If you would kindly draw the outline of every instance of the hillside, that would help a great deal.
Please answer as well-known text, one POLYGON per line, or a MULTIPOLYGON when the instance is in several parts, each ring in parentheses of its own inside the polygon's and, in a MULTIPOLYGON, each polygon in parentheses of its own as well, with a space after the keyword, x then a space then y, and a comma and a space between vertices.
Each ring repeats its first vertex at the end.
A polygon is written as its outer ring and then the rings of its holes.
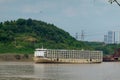
POLYGON ((40 47, 42 47, 42 45, 46 48, 47 48, 54 49, 52 48, 59 49, 91 49, 83 42, 78 41, 71 36, 70 35, 69 33, 57 27, 53 24, 51 24, 41 21, 29 19, 17 19, 19 20, 1 22, 0 25, 0 53, 33 53, 34 49, 40 47))
POLYGON ((88 41, 84 42, 85 44, 89 46, 93 49, 95 50, 99 50, 103 51, 104 55, 111 55, 115 53, 117 49, 118 50, 120 48, 120 44, 106 44, 102 42, 86 42, 88 41))

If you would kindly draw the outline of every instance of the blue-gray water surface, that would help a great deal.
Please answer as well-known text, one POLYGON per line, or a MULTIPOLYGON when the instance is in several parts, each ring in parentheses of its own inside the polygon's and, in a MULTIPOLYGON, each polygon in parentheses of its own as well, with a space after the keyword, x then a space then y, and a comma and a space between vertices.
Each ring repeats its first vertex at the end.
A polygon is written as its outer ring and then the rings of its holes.
POLYGON ((120 62, 104 62, 100 64, 37 64, 30 62, 0 62, 0 80, 120 80, 120 62))

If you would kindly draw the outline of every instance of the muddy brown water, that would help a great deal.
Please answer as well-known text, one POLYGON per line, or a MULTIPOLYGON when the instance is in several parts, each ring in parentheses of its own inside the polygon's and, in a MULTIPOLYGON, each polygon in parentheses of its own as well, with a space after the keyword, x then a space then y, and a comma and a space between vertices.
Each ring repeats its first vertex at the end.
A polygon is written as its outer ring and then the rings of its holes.
POLYGON ((0 80, 120 80, 120 62, 110 62, 106 63, 104 62, 100 64, 36 64, 32 62, 0 62, 0 80))

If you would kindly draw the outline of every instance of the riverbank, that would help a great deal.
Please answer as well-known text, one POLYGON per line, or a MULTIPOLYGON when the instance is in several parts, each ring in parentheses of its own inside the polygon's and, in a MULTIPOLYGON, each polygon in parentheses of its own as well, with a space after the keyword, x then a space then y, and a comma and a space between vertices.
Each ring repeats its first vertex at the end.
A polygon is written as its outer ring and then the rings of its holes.
POLYGON ((0 54, 0 61, 10 61, 21 62, 25 62, 23 61, 28 62, 33 62, 33 54, 12 54, 8 53, 6 54, 0 54))

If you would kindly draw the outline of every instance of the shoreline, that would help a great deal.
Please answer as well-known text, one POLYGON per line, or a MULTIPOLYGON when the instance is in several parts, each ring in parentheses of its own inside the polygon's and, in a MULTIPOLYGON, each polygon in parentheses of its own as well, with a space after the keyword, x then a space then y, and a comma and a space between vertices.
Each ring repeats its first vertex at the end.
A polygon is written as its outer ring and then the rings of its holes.
POLYGON ((12 62, 10 61, 15 62, 33 62, 33 54, 12 54, 8 53, 10 54, 6 53, 4 54, 0 54, 0 62, 10 62, 8 61, 12 62))
MULTIPOLYGON (((34 62, 33 57, 35 56, 32 54, 25 54, 11 53, 3 53, 5 54, 1 53, 0 56, 0 62, 34 62)), ((105 62, 120 62, 120 61, 102 61, 105 62)))

